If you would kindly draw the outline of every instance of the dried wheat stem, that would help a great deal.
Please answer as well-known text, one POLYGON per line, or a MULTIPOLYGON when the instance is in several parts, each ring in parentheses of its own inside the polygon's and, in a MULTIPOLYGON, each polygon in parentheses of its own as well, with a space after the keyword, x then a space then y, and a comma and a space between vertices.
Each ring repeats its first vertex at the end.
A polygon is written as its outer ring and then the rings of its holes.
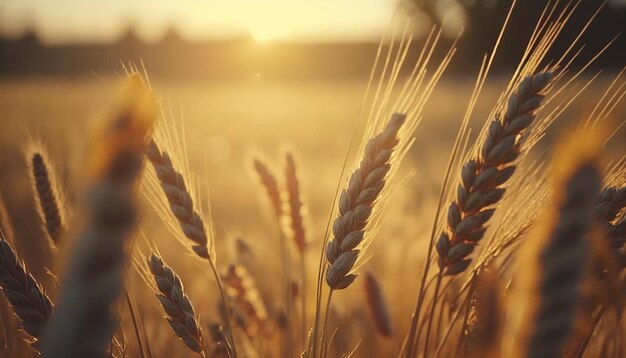
POLYGON ((471 261, 468 257, 474 250, 477 244, 483 237, 486 230, 486 224, 495 212, 495 205, 500 202, 505 192, 504 185, 516 171, 515 160, 520 156, 526 132, 533 122, 544 97, 542 93, 551 82, 554 77, 552 73, 539 73, 524 79, 509 98, 506 110, 499 119, 493 120, 490 124, 479 154, 464 164, 461 174, 461 181, 458 186, 456 198, 452 201, 447 213, 447 228, 440 236, 436 244, 440 272, 445 275, 456 275, 465 272, 471 261))
POLYGON ((184 235, 193 242, 192 248, 195 253, 202 258, 209 259, 209 253, 207 247, 208 240, 203 221, 195 210, 192 198, 189 192, 182 174, 174 168, 172 161, 168 153, 162 152, 155 141, 151 140, 148 146, 147 157, 153 166, 167 200, 170 206, 171 211, 178 221, 184 235))
POLYGON ((88 188, 84 200, 85 225, 74 246, 61 283, 57 308, 42 336, 42 353, 46 358, 105 357, 108 346, 118 325, 118 318, 112 307, 123 291, 123 277, 127 262, 127 244, 134 230, 137 215, 135 205, 137 181, 141 171, 146 140, 156 116, 156 101, 150 92, 144 88, 139 76, 132 76, 122 94, 120 109, 113 120, 105 122, 105 127, 98 131, 91 142, 92 146, 87 169, 88 188))
POLYGON ((32 155, 31 162, 31 172, 33 183, 37 193, 38 211, 45 225, 46 231, 49 236, 55 245, 58 244, 60 237, 64 231, 64 221, 62 208, 59 201, 60 196, 56 191, 56 189, 51 181, 50 172, 44 158, 41 153, 36 152, 32 155))
POLYGON ((199 323, 192 304, 185 292, 180 278, 170 267, 165 264, 160 257, 153 253, 148 260, 148 266, 156 284, 158 290, 155 294, 164 310, 168 321, 172 329, 175 333, 185 344, 191 350, 198 353, 202 353, 203 347, 202 336, 199 323))
POLYGON ((391 118, 384 130, 369 140, 365 148, 364 155, 358 168, 354 171, 349 180, 348 187, 341 192, 339 203, 339 213, 333 224, 333 237, 326 246, 326 257, 330 267, 326 272, 326 281, 331 290, 338 290, 345 289, 353 283, 357 276, 356 274, 350 274, 359 256, 359 248, 364 239, 366 226, 371 215, 374 205, 385 185, 387 174, 391 167, 390 161, 395 148, 398 143, 398 133, 407 118, 404 114, 395 113, 391 118))
POLYGON ((281 250, 281 257, 283 269, 283 287, 285 291, 286 329, 287 334, 285 342, 285 355, 290 356, 293 354, 293 338, 291 332, 293 306, 291 294, 291 263, 289 247, 282 223, 283 219, 283 209, 280 189, 277 180, 268 167, 260 159, 254 159, 254 169, 266 193, 271 204, 276 218, 279 231, 281 250))
POLYGON ((0 238, 0 286, 13 310, 20 321, 20 325, 24 331, 34 339, 30 343, 36 342, 43 330, 45 324, 54 309, 50 299, 43 290, 41 286, 26 269, 23 262, 19 258, 11 246, 2 235, 0 238))
POLYGON ((307 243, 306 232, 304 224, 303 210, 304 206, 301 197, 301 190, 297 172, 295 159, 291 153, 286 154, 286 174, 285 172, 288 209, 290 221, 290 226, 293 239, 300 253, 300 269, 302 293, 301 294, 301 333, 302 344, 305 344, 305 337, 307 324, 306 320, 307 286, 306 253, 307 243))

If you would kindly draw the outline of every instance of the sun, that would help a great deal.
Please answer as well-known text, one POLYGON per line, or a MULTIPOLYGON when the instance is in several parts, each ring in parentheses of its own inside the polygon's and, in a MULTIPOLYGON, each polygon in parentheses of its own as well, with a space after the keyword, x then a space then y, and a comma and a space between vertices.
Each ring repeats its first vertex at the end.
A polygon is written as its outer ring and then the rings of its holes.
POLYGON ((287 38, 291 32, 287 28, 280 26, 272 24, 264 24, 261 26, 251 26, 249 29, 250 34, 254 41, 261 44, 268 43, 287 38))

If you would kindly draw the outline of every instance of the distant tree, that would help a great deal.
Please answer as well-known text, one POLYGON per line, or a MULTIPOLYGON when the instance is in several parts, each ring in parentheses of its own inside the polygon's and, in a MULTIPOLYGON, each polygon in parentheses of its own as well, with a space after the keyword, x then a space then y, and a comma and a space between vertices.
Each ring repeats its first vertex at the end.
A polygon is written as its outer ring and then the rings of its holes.
MULTIPOLYGON (((451 16, 459 18, 459 11, 462 15, 464 32, 460 50, 464 57, 479 63, 482 56, 492 48, 512 3, 512 0, 400 0, 400 6, 410 16, 418 12, 428 17, 432 23, 445 29, 451 16)), ((509 22, 509 31, 505 33, 505 39, 500 46, 500 55, 495 66, 509 66, 518 61, 537 21, 546 7, 555 3, 548 1, 532 1, 518 0, 512 17, 509 22)), ((610 0, 599 13, 593 24, 581 38, 581 42, 586 44, 590 51, 598 51, 612 38, 626 31, 626 0, 610 0)), ((571 21, 580 29, 602 5, 602 1, 589 1, 579 2, 571 21)), ((603 62, 604 67, 612 65, 620 66, 618 62, 622 58, 616 54, 626 52, 626 39, 618 39, 607 53, 603 62)), ((557 41, 554 47, 556 51, 563 51, 579 33, 567 30, 557 41)), ((567 4, 567 0, 562 2, 560 9, 567 4)), ((451 33, 444 31, 444 35, 451 33)))

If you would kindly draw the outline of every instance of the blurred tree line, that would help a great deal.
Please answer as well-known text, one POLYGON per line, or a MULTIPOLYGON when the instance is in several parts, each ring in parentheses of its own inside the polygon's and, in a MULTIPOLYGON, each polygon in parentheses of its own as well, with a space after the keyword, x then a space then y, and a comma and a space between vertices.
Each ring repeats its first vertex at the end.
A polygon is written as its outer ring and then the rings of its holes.
MULTIPOLYGON (((506 17, 511 7, 512 0, 400 0, 400 9, 424 27, 425 23, 440 26, 447 37, 455 37, 462 28, 463 38, 459 45, 459 56, 465 59, 464 63, 479 64, 485 54, 491 51, 506 17)), ((604 54, 597 66, 604 68, 620 68, 624 66, 624 55, 626 51, 626 0, 580 0, 573 14, 571 22, 557 40, 553 49, 555 55, 561 53, 568 48, 592 16, 598 12, 592 24, 582 36, 579 43, 585 45, 582 58, 573 64, 573 68, 580 68, 589 60, 590 56, 601 50, 607 43, 616 38, 614 42, 604 54)), ((494 64, 495 68, 509 68, 518 63, 539 18, 546 8, 555 4, 555 1, 541 0, 518 0, 516 4, 494 64)), ((561 0, 556 8, 556 13, 562 12, 570 1, 561 0)))

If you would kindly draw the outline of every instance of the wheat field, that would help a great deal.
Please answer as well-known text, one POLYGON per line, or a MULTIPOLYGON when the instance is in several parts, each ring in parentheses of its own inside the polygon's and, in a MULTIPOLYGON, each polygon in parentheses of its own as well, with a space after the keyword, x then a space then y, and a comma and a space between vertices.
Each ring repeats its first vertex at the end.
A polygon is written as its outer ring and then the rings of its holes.
POLYGON ((416 64, 401 56, 412 45, 407 35, 383 39, 370 80, 275 81, 258 76, 236 81, 177 81, 150 75, 150 69, 133 63, 121 66, 120 73, 69 79, 11 79, 0 83, 3 132, 0 136, 0 219, 1 357, 423 357, 624 357, 626 332, 623 319, 626 224, 626 119, 626 78, 619 72, 569 69, 570 59, 580 56, 595 62, 595 54, 580 55, 576 46, 555 55, 549 51, 560 32, 585 30, 567 23, 570 8, 543 14, 518 68, 497 75, 490 72, 491 58, 488 54, 480 72, 459 77, 444 70, 455 58, 455 47, 438 44, 434 30, 416 64), (431 48, 444 54, 430 58, 431 48))

